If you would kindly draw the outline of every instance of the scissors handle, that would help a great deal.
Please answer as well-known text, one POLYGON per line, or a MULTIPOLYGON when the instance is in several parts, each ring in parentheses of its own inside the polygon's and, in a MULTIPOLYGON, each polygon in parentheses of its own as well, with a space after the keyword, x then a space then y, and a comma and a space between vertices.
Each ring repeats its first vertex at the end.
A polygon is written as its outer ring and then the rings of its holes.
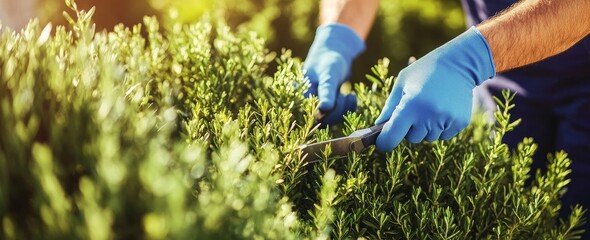
POLYGON ((370 128, 371 132, 363 136, 362 136, 361 140, 364 146, 367 147, 371 145, 374 145, 379 134, 380 134, 385 123, 381 123, 381 124, 374 126, 370 128))

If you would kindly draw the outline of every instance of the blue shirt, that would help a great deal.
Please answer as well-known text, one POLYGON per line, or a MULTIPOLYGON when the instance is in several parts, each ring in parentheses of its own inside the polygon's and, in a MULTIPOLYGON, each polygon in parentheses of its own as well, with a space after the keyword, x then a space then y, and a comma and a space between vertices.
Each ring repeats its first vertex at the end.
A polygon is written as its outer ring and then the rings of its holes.
MULTIPOLYGON (((541 97, 563 93, 572 94, 578 92, 585 95, 590 93, 590 36, 588 36, 563 53, 562 53, 537 63, 509 71, 504 74, 508 79, 503 79, 499 81, 491 81, 495 84, 506 86, 517 84, 526 91, 523 95, 529 95, 535 97, 541 97), (514 82, 509 83, 502 83, 509 80, 514 82)), ((475 25, 503 10, 508 8, 518 0, 461 0, 467 16, 467 21, 470 26, 475 25)), ((515 49, 519 47, 515 45, 515 49)))

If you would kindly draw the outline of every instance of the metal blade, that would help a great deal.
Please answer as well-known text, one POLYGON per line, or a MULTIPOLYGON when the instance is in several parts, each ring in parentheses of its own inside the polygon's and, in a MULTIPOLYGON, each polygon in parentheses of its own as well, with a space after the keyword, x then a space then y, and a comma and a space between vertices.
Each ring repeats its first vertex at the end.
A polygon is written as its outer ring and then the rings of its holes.
POLYGON ((344 156, 352 152, 360 153, 364 149, 369 146, 374 145, 377 137, 381 131, 384 123, 370 128, 360 129, 352 133, 348 136, 320 142, 316 143, 299 145, 298 149, 302 150, 303 154, 304 162, 308 163, 322 161, 322 153, 326 148, 327 146, 331 146, 331 154, 327 157, 344 156))
POLYGON ((299 149, 303 151, 304 157, 304 162, 316 162, 320 160, 322 156, 322 152, 325 151, 326 147, 329 145, 331 149, 331 153, 329 157, 338 156, 345 156, 352 151, 351 144, 356 141, 361 139, 357 137, 343 137, 339 138, 321 142, 315 143, 299 145, 299 149))

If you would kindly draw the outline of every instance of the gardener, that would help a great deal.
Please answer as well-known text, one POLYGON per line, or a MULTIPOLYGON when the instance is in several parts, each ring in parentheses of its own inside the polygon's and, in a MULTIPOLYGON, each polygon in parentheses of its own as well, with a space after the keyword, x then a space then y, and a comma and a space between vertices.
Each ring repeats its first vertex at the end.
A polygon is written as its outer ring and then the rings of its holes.
MULTIPOLYGON (((375 124, 386 122, 376 144, 380 151, 392 151, 404 137, 410 142, 445 140, 454 136, 469 124, 472 107, 472 93, 474 88, 498 96, 502 89, 510 89, 517 94, 514 102, 517 106, 511 112, 514 119, 521 118, 524 123, 505 136, 505 141, 512 149, 525 137, 532 137, 539 146, 533 167, 545 166, 545 154, 565 150, 572 160, 571 182, 568 186, 568 193, 562 198, 563 207, 567 212, 573 204, 582 204, 586 209, 590 208, 590 185, 586 183, 590 177, 590 36, 590 0, 524 0, 512 6, 518 0, 463 0, 463 5, 468 14, 468 23, 473 26, 462 34, 426 55, 400 72, 389 97, 375 124), (505 9, 502 13, 486 20, 505 9)), ((365 49, 364 40, 367 36, 378 8, 379 0, 325 0, 321 2, 320 24, 304 65, 312 85, 307 93, 319 96, 321 111, 330 113, 323 120, 328 123, 338 122, 346 111, 356 109, 356 98, 352 95, 341 95, 338 89, 349 73, 351 62, 365 49)))

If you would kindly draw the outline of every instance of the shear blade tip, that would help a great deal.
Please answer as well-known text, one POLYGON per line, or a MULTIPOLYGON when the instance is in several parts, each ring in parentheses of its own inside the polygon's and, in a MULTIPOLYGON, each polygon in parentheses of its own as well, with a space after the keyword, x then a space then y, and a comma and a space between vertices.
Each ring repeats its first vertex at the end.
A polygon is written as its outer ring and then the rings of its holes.
POLYGON ((300 145, 296 148, 299 150, 301 150, 307 147, 309 145, 307 144, 304 144, 300 145))

